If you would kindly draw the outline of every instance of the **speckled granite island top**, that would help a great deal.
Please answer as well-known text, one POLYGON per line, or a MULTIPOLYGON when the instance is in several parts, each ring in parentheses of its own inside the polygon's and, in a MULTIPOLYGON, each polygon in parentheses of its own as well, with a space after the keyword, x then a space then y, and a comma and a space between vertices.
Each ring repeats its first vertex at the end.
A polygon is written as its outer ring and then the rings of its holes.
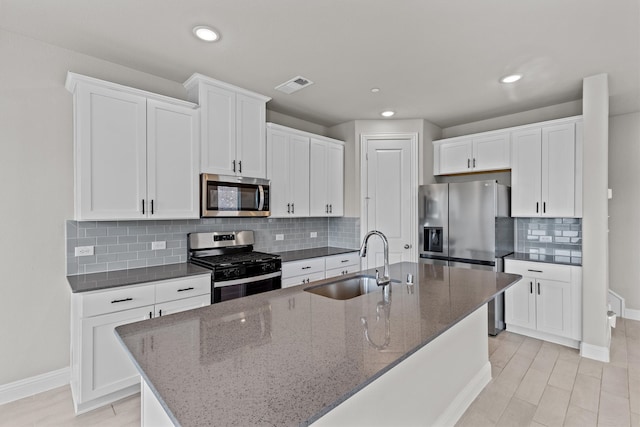
POLYGON ((391 277, 402 282, 392 284, 388 328, 383 315, 376 321, 376 312, 383 298, 381 289, 344 301, 331 299, 304 291, 305 285, 269 292, 115 328, 145 380, 174 421, 183 426, 225 425, 229 426, 276 425, 308 425, 319 418, 476 310, 519 279, 517 275, 412 263, 399 263, 391 266, 391 277), (416 284, 407 286, 405 279, 410 272, 416 284), (365 336, 363 317, 368 320, 369 341, 365 336))
POLYGON ((298 261, 299 260, 337 255, 346 253, 357 252, 359 249, 351 249, 332 247, 323 247, 317 248, 307 249, 272 253, 281 257, 282 262, 298 261))
POLYGON ((189 263, 177 263, 165 265, 116 271, 67 276, 67 279, 73 293, 101 290, 162 280, 174 279, 193 275, 206 274, 211 274, 211 270, 189 263))

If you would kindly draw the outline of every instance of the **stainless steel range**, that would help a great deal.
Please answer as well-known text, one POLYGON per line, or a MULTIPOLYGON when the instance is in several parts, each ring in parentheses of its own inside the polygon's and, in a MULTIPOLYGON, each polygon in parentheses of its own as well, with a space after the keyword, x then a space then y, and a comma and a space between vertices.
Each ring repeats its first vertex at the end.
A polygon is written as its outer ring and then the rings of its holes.
POLYGON ((212 303, 216 303, 281 288, 281 261, 279 256, 260 252, 253 251, 253 246, 255 242, 253 231, 234 231, 230 232, 189 233, 187 238, 189 261, 212 270, 212 303))

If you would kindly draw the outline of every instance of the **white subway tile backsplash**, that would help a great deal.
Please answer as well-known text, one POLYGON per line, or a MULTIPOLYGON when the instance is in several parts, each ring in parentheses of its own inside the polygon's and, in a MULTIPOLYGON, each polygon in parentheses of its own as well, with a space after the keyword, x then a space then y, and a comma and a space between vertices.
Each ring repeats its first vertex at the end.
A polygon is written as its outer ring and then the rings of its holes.
POLYGON ((533 254, 553 254, 556 256, 570 256, 575 257, 580 255, 573 255, 572 253, 581 253, 581 245, 582 239, 581 232, 581 219, 573 218, 516 218, 515 223, 516 240, 515 245, 517 252, 533 254))
POLYGON ((343 247, 354 249, 359 248, 360 230, 360 218, 206 218, 190 220, 115 221, 101 222, 91 221, 85 222, 67 221, 66 227, 67 263, 67 274, 72 275, 134 268, 183 262, 187 261, 187 233, 236 230, 254 230, 256 239, 254 250, 269 252, 278 252, 328 246, 343 247), (94 246, 94 257, 82 257, 82 263, 74 254, 75 246, 94 246), (153 251, 150 244, 154 241, 166 241, 166 249, 153 251), (285 240, 275 241, 275 234, 284 234, 285 240), (317 232, 317 237, 309 239, 310 231, 317 232))

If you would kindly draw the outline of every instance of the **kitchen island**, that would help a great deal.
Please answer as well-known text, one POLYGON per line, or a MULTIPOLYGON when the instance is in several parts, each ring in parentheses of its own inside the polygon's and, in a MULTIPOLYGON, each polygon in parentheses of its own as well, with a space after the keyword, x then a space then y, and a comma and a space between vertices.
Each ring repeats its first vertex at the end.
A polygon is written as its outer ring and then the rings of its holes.
POLYGON ((116 328, 116 332, 129 352, 143 379, 142 402, 142 425, 172 424, 187 426, 210 425, 354 425, 453 424, 491 378, 488 351, 486 302, 518 280, 521 276, 484 271, 452 268, 425 264, 399 263, 391 265, 391 294, 385 299, 381 288, 349 300, 336 300, 304 291, 313 284, 269 292, 116 328), (407 274, 412 274, 414 284, 406 284, 407 274))

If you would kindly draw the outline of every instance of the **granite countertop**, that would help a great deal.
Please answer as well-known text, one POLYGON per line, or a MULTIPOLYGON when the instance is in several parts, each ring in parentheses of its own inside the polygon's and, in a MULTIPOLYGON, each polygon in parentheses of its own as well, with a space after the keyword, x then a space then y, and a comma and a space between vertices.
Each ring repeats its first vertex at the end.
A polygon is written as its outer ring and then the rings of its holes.
POLYGON ((332 247, 321 247, 317 248, 271 253, 281 257, 282 262, 298 261, 299 260, 336 255, 358 251, 358 249, 351 249, 332 247))
POLYGON ((568 265, 575 266, 582 266, 582 257, 577 257, 554 255, 522 253, 517 252, 512 254, 505 257, 505 259, 511 259, 521 261, 548 263, 568 265))
POLYGON ((387 338, 384 313, 376 320, 377 307, 383 303, 382 289, 344 301, 331 299, 304 291, 305 285, 268 292, 171 315, 117 327, 116 331, 143 377, 175 423, 184 426, 224 425, 233 426, 262 425, 305 425, 313 422, 434 339, 518 280, 522 276, 488 271, 451 268, 427 264, 400 263, 389 266, 391 277, 402 281, 391 285, 388 345, 379 351, 373 344, 383 344, 387 338), (362 318, 367 318, 371 343, 365 338, 362 318), (416 284, 408 286, 403 280, 410 272, 416 284))
POLYGON ((166 265, 106 272, 67 276, 67 279, 73 293, 101 290, 118 287, 138 284, 155 281, 180 278, 194 275, 207 274, 211 274, 211 270, 189 263, 177 263, 166 265))

